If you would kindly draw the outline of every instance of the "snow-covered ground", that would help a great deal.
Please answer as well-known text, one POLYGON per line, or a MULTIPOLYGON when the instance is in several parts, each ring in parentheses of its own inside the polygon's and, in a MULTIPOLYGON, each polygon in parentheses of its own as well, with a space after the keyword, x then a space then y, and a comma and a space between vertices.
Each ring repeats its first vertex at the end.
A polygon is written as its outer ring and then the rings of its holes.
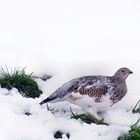
MULTIPOLYGON (((0 65, 12 67, 16 66, 21 67, 27 67, 27 72, 34 72, 35 75, 48 74, 52 74, 53 78, 45 82, 37 80, 38 83, 43 92, 40 98, 34 99, 28 99, 23 97, 14 89, 10 91, 4 89, 0 89, 0 140, 53 140, 53 133, 58 130, 70 133, 70 140, 84 139, 93 140, 116 140, 119 135, 129 130, 131 125, 138 119, 139 115, 137 114, 132 114, 130 110, 140 98, 140 59, 139 55, 140 51, 140 0, 119 0, 115 1, 109 0, 73 0, 69 1, 63 0, 39 0, 26 0, 22 1, 16 0, 6 0, 4 1, 0 0, 0 65), (81 110, 80 109, 65 102, 55 104, 51 105, 59 108, 60 113, 54 115, 47 110, 45 106, 41 107, 37 104, 50 94, 58 87, 66 81, 78 76, 91 74, 106 75, 112 75, 116 70, 123 66, 125 66, 131 69, 135 73, 127 79, 128 89, 128 93, 122 101, 117 104, 108 111, 105 117, 105 121, 109 123, 109 126, 91 124, 91 125, 86 124, 79 121, 70 119, 70 114, 64 115, 63 110, 69 111, 71 105, 75 113, 81 110), (30 111, 32 115, 28 116, 24 115, 25 111, 30 111)), ((65 135, 63 139, 67 139, 65 135)))

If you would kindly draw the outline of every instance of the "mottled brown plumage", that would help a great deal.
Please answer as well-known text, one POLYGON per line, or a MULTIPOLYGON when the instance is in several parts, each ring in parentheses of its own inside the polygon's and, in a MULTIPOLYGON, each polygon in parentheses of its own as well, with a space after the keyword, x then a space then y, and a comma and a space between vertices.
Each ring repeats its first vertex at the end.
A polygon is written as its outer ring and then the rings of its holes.
POLYGON ((82 95, 88 95, 90 97, 94 97, 94 101, 96 102, 100 102, 100 100, 103 94, 104 95, 105 95, 107 91, 108 87, 105 85, 101 85, 97 87, 93 87, 85 88, 87 87, 83 88, 81 88, 77 91, 82 95))
POLYGON ((110 107, 115 103, 116 103, 122 99, 126 94, 127 93, 126 78, 133 72, 127 68, 121 68, 112 76, 85 76, 77 78, 74 79, 66 83, 59 88, 51 95, 40 103, 41 105, 48 102, 55 103, 53 102, 63 101, 65 100, 69 102, 80 106, 86 110, 90 107, 97 111, 98 110, 106 110, 106 108, 110 107))

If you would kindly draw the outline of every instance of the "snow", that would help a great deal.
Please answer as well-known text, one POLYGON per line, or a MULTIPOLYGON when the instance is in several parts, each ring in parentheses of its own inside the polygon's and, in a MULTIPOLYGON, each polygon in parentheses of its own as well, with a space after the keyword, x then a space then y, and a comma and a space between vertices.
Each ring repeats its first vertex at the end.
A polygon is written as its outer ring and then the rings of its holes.
MULTIPOLYGON (((98 0, 73 0, 69 1, 63 0, 39 0, 25 0, 23 1, 15 0, 0 1, 0 62, 1 66, 15 67, 27 67, 26 71, 29 73, 34 72, 34 74, 38 76, 44 74, 51 74, 53 78, 45 82, 44 82, 39 79, 35 79, 43 93, 39 98, 33 99, 22 97, 15 88, 10 91, 6 89, 0 88, 0 140, 53 140, 53 134, 58 130, 70 133, 70 140, 84 139, 93 140, 117 140, 117 137, 129 130, 131 125, 135 123, 139 117, 139 114, 132 114, 131 110, 132 108, 140 98, 140 85, 140 56, 139 58, 140 46, 140 0, 122 0, 115 1, 109 0, 98 0), (63 102, 49 105, 56 108, 60 111, 54 114, 47 110, 45 106, 40 107, 38 103, 49 95, 65 82, 73 78, 83 75, 88 75, 92 74, 101 75, 113 75, 117 69, 124 66, 129 68, 135 73, 127 79, 128 91, 127 95, 117 104, 108 111, 105 116, 105 121, 109 123, 109 126, 81 123, 81 121, 70 119, 70 105, 74 112, 81 112, 80 108, 65 102, 63 102), (28 116, 24 115, 27 110, 33 115, 28 116)), ((63 135, 63 139, 67 140, 66 135, 63 135)))
MULTIPOLYGON (((49 105, 55 107, 54 113, 49 112, 45 105, 41 107, 39 103, 41 99, 39 98, 34 99, 22 97, 18 91, 14 88, 9 91, 6 89, 0 88, 0 114, 1 112, 0 121, 1 125, 0 129, 1 133, 0 137, 4 140, 36 140, 38 139, 43 140, 47 139, 49 140, 53 140, 53 134, 59 130, 65 133, 70 133, 70 139, 73 140, 81 139, 83 140, 87 138, 91 140, 94 138, 100 140, 112 140, 112 139, 116 140, 118 136, 126 132, 130 129, 130 125, 134 124, 140 116, 137 114, 132 114, 131 111, 127 111, 126 109, 121 107, 121 105, 117 105, 115 107, 108 111, 105 117, 106 122, 110 124, 109 126, 102 125, 90 124, 83 123, 79 120, 70 119, 71 114, 70 111, 70 105, 74 112, 81 112, 80 108, 76 106, 70 104, 66 102, 56 103, 54 106, 53 104, 49 105), (27 117, 24 113, 29 111, 32 115, 28 116, 27 117)), ((66 135, 62 135, 64 140, 68 139, 66 135)))

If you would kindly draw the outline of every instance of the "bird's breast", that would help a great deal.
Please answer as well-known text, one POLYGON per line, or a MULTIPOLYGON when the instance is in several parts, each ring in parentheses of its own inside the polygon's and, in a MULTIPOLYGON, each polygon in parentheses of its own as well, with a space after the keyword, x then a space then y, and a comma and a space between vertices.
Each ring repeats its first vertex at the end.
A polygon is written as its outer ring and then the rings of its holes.
POLYGON ((66 100, 71 103, 79 106, 83 108, 90 107, 94 107, 98 109, 106 108, 110 107, 112 103, 111 104, 109 92, 108 94, 103 96, 103 97, 100 98, 102 99, 95 97, 90 97, 87 95, 81 95, 80 93, 76 93, 75 95, 75 93, 71 93, 71 94, 67 96, 66 100))

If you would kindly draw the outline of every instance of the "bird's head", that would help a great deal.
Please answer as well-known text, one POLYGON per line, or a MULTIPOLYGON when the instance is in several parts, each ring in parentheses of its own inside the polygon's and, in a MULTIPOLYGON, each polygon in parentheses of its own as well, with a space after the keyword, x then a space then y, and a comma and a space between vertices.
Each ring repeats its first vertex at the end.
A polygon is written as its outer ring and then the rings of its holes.
POLYGON ((121 68, 119 69, 118 69, 116 73, 115 72, 114 77, 120 78, 124 80, 131 74, 133 73, 130 69, 126 68, 121 68))

